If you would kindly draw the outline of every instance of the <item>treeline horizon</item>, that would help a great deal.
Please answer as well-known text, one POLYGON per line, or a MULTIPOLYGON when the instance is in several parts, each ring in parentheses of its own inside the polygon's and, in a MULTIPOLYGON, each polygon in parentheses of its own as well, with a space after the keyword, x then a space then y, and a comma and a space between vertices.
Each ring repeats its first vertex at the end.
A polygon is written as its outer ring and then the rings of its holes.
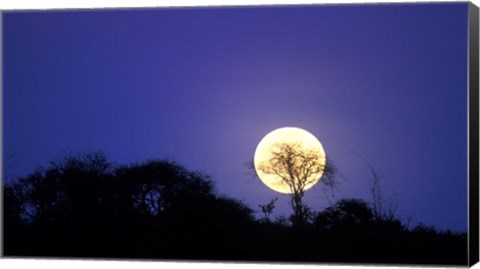
POLYGON ((102 152, 66 155, 44 167, 40 167, 26 176, 17 178, 3 185, 3 256, 93 258, 193 260, 268 261, 277 262, 433 264, 467 265, 467 234, 463 232, 442 231, 422 223, 411 227, 393 213, 379 215, 370 202, 360 199, 341 199, 321 211, 311 211, 306 222, 300 225, 293 221, 293 214, 285 218, 269 219, 275 207, 275 201, 260 206, 264 214, 261 218, 255 217, 255 210, 242 201, 218 193, 215 188, 215 182, 206 174, 196 171, 190 171, 180 164, 169 160, 159 159, 124 165, 117 165, 110 162, 102 152))

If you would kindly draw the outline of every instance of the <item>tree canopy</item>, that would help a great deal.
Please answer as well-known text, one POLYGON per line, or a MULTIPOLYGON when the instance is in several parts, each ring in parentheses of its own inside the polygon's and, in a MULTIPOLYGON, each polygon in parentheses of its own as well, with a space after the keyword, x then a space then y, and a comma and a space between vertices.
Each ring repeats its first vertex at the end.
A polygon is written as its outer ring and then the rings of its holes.
POLYGON ((4 208, 4 256, 133 258, 209 260, 227 260, 354 263, 365 262, 464 265, 466 261, 467 245, 466 234, 439 230, 422 224, 409 229, 398 217, 378 218, 368 202, 357 199, 340 200, 320 212, 310 212, 312 221, 304 223, 301 232, 283 219, 269 220, 273 213, 275 200, 261 207, 265 216, 261 219, 255 219, 253 210, 245 202, 216 193, 214 182, 209 176, 197 171, 190 171, 178 163, 159 159, 126 165, 112 164, 102 152, 77 155, 68 155, 3 186, 4 208))

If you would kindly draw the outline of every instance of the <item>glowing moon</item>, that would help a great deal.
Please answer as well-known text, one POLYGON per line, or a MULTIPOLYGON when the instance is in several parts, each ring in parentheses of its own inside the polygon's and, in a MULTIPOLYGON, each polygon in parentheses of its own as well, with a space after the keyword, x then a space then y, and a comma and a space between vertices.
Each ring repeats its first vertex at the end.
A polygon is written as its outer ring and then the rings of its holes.
MULTIPOLYGON (((309 150, 313 150, 322 156, 318 160, 318 165, 325 167, 326 156, 323 147, 319 141, 315 136, 303 129, 292 127, 283 127, 275 130, 269 133, 261 140, 257 146, 254 157, 254 165, 257 174, 263 183, 273 190, 282 193, 288 194, 292 192, 289 186, 277 175, 270 173, 263 173, 259 165, 272 159, 272 146, 279 144, 287 144, 291 145, 295 144, 300 145, 302 149, 309 150)), ((303 190, 307 190, 314 186, 320 179, 323 173, 323 168, 322 170, 314 173, 309 177, 308 183, 303 190)))

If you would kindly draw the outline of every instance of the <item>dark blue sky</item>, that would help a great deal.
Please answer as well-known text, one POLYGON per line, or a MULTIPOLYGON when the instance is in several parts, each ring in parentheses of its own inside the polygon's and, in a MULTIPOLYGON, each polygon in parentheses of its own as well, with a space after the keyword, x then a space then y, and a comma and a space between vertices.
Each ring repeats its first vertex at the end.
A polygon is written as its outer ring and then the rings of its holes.
MULTIPOLYGON (((128 163, 153 158, 169 158, 183 164, 189 169, 205 171, 213 176, 219 192, 242 200, 254 208, 278 195, 276 215, 289 214, 287 197, 270 190, 260 182, 251 183, 244 164, 252 159, 256 145, 265 134, 278 127, 291 126, 303 128, 317 136, 343 176, 335 198, 370 198, 364 163, 352 151, 360 154, 386 173, 382 183, 386 195, 392 195, 401 216, 445 229, 466 231, 467 214, 467 3, 447 4, 336 5, 293 7, 202 8, 92 11, 6 12, 3 17, 3 96, 4 156, 16 155, 6 162, 5 176, 22 176, 66 153, 102 150, 116 163, 128 163)), ((320 190, 310 190, 305 198, 312 207, 319 209, 329 205, 320 190)))

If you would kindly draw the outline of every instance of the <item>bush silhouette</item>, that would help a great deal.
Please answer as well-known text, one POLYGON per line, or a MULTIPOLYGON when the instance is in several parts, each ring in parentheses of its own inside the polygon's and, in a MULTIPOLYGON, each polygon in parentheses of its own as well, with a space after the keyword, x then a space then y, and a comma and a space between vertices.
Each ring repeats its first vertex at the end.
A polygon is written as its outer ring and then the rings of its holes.
POLYGON ((6 254, 34 256, 64 256, 93 257, 135 255, 139 257, 157 257, 163 253, 172 257, 178 252, 184 254, 186 249, 195 247, 199 250, 205 250, 211 240, 223 240, 228 242, 229 236, 242 234, 230 232, 231 228, 245 229, 253 219, 251 209, 240 202, 233 199, 218 196, 214 192, 213 182, 206 176, 196 172, 190 172, 181 166, 172 162, 158 160, 127 166, 113 167, 100 152, 85 155, 67 156, 59 161, 53 162, 46 168, 39 168, 33 173, 5 187, 5 229, 11 236, 5 238, 6 254), (166 246, 163 244, 166 238, 171 241, 166 246))
POLYGON ((313 221, 301 226, 288 224, 284 218, 277 221, 267 221, 253 218, 253 210, 241 201, 217 194, 214 183, 206 174, 188 170, 174 162, 163 160, 153 160, 127 165, 113 165, 101 152, 79 155, 69 155, 14 181, 4 186, 4 256, 11 256, 131 258, 162 259, 227 260, 358 263, 363 262, 376 263, 439 264, 466 265, 467 260, 467 234, 439 230, 421 224, 409 230, 397 217, 379 218, 367 202, 357 199, 344 199, 319 212, 312 212, 313 221))

